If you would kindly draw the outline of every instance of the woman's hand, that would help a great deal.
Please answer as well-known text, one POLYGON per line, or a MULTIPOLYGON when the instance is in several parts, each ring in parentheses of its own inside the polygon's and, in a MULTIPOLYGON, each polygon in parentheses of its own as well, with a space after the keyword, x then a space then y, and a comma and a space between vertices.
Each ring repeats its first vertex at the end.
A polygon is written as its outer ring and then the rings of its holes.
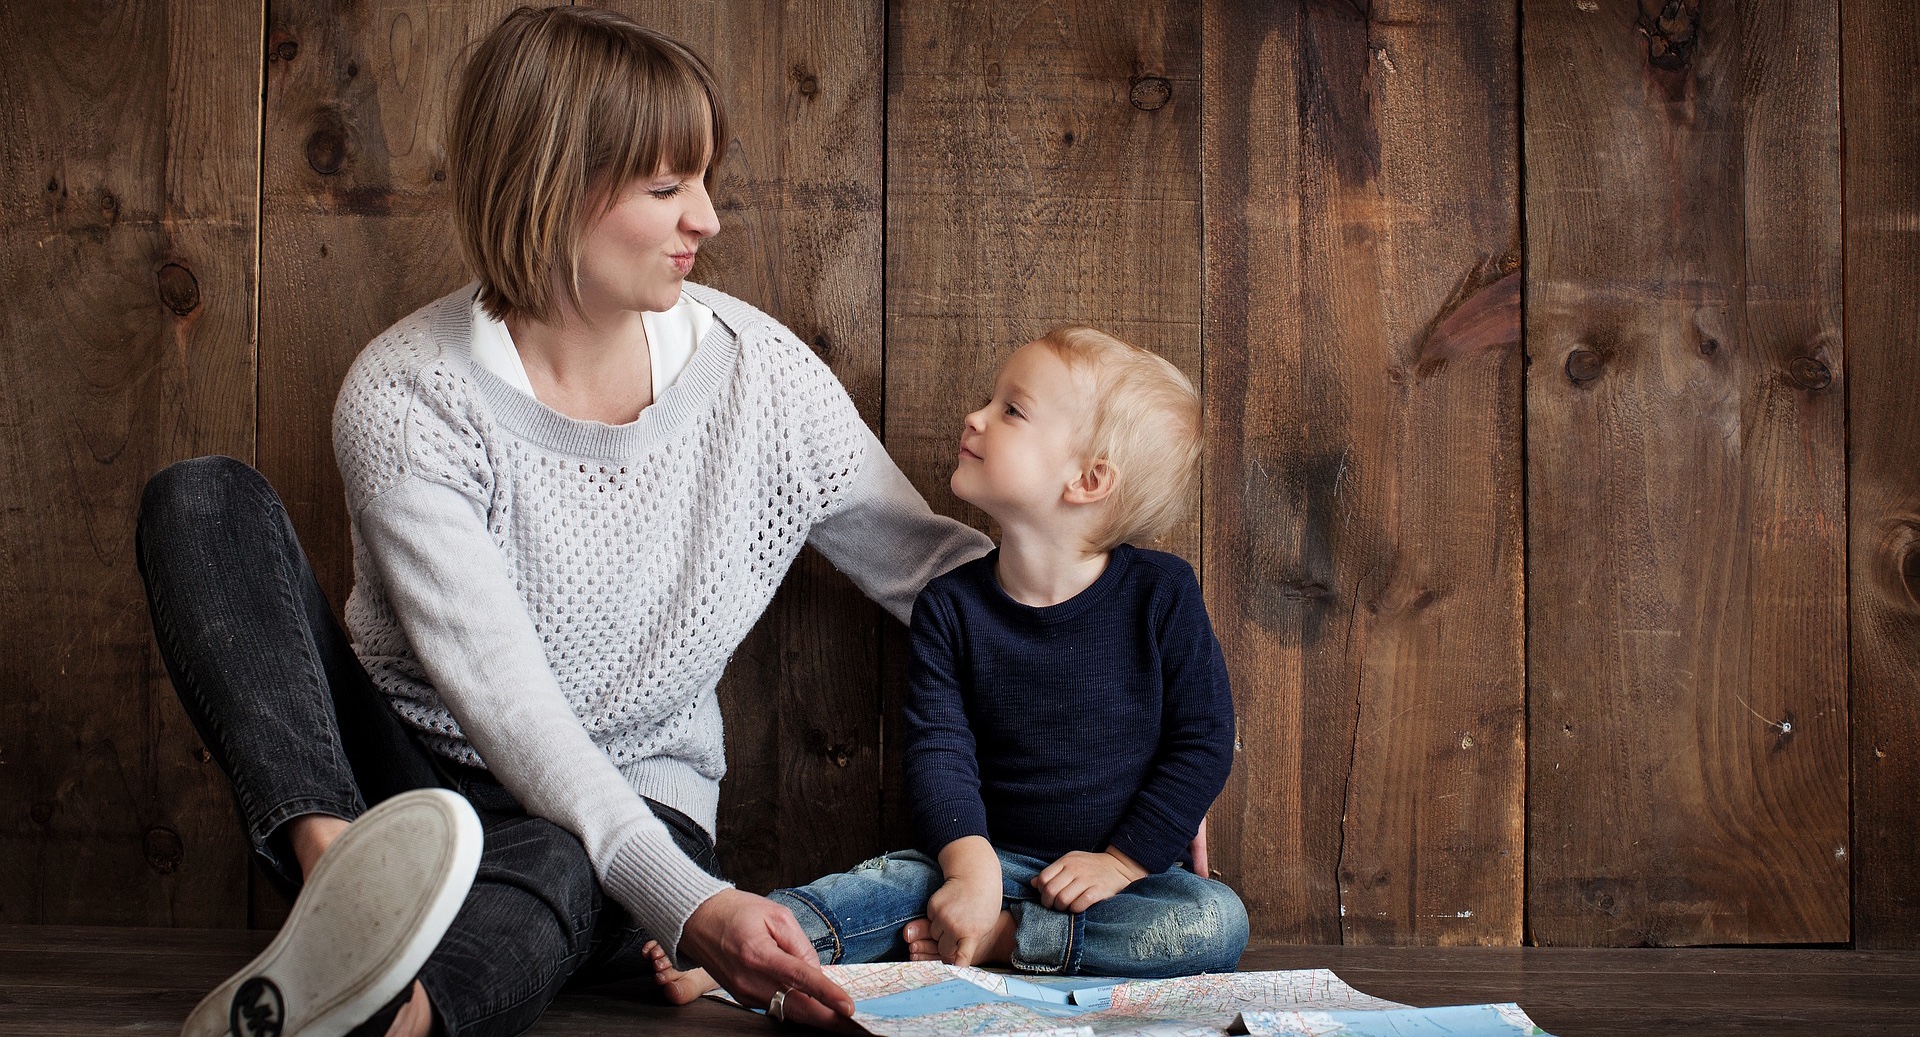
POLYGON ((784 991, 784 1018, 792 1022, 855 1033, 847 1019, 855 1011, 852 999, 820 970, 816 952, 789 910, 764 898, 735 889, 727 889, 708 899, 686 920, 679 946, 684 955, 707 969, 712 978, 743 1003, 765 1007, 776 992, 784 991))
POLYGON ((1078 913, 1112 896, 1148 873, 1122 851, 1110 848, 1102 853, 1070 851, 1043 870, 1031 883, 1041 894, 1041 905, 1054 910, 1078 913))

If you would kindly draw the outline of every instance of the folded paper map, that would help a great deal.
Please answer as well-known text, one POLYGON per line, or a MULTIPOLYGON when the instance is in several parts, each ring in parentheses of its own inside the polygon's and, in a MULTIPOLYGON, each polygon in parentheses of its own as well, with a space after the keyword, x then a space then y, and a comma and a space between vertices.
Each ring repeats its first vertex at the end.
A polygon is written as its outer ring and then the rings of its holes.
POLYGON ((1363 994, 1326 969, 1216 974, 1163 980, 1122 980, 1082 977, 1016 976, 930 961, 823 967, 855 1000, 854 1021, 877 1037, 1217 1037, 1248 1033, 1257 1037, 1513 1037, 1545 1034, 1515 1004, 1420 1009, 1363 994))

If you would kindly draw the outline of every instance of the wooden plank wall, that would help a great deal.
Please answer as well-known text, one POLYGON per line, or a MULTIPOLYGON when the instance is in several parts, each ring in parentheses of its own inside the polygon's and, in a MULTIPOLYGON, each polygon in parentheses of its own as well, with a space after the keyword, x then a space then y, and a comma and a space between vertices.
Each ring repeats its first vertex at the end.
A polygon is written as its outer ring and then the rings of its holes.
POLYGON ((1210 415, 1204 569, 1211 611, 1233 671, 1243 747, 1230 789, 1214 813, 1222 863, 1245 892, 1260 936, 1319 942, 1515 943, 1521 937, 1523 750, 1517 81, 1511 5, 1395 1, 1362 13, 1344 5, 1281 5, 1219 0, 1207 8, 1207 397, 1210 415))
POLYGON ((252 456, 254 440, 259 74, 255 64, 230 58, 257 52, 262 13, 245 5, 170 0, 87 9, 31 4, 0 4, 0 117, 5 119, 4 169, 0 169, 0 418, 0 768, 0 919, 199 926, 244 924, 245 856, 225 784, 176 702, 155 650, 133 553, 134 514, 146 476, 174 459, 207 452, 252 456))
POLYGON ((1630 5, 1528 7, 1524 46, 1528 103, 1556 116, 1526 120, 1528 247, 1527 286, 1530 674, 1530 923, 1540 943, 1835 942, 1849 939, 1844 358, 1841 336, 1839 129, 1837 4, 1674 5, 1653 12, 1630 5))
MULTIPOLYGON (((694 275, 779 314, 826 358, 935 508, 978 521, 945 490, 958 423, 1006 353, 1055 323, 1090 321, 1163 352, 1203 385, 1210 437, 1202 509, 1167 542, 1199 565, 1237 688, 1239 763, 1212 820, 1214 863, 1250 904, 1257 936, 1298 942, 1664 944, 1761 942, 1920 945, 1920 711, 1920 476, 1902 448, 1920 429, 1915 73, 1920 26, 1909 5, 1615 0, 1048 2, 607 0, 702 50, 718 68, 734 123, 717 200, 724 226, 694 275)), ((449 71, 511 3, 172 0, 105 12, 0 3, 0 287, 0 636, 0 921, 197 925, 273 924, 282 907, 255 896, 224 783, 200 754, 153 650, 130 547, 134 503, 145 476, 175 458, 220 451, 257 463, 284 495, 328 593, 344 601, 351 566, 327 430, 333 387, 371 334, 462 280, 446 219, 443 132, 449 71)), ((843 867, 905 838, 892 726, 901 675, 900 630, 809 554, 737 658, 723 689, 732 770, 722 802, 724 862, 757 890, 843 867)))
POLYGON ((1920 558, 1920 471, 1913 449, 1920 435, 1920 219, 1920 91, 1920 8, 1894 0, 1849 4, 1843 14, 1843 119, 1846 138, 1845 203, 1845 315, 1850 375, 1849 571, 1852 699, 1854 939, 1861 946, 1906 947, 1920 940, 1920 860, 1915 848, 1920 822, 1920 558))

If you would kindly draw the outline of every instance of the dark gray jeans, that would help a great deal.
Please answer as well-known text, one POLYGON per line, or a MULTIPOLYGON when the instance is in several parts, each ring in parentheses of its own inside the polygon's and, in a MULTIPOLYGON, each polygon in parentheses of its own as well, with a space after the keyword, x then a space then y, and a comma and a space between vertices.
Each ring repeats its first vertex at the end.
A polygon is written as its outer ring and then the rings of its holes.
MULTIPOLYGON (((372 684, 322 595, 281 501, 259 473, 231 457, 204 457, 172 465, 147 483, 138 522, 137 553, 159 646, 178 695, 202 740, 232 783, 243 827, 267 871, 290 895, 298 889, 299 869, 282 829, 289 818, 315 812, 352 819, 386 797, 417 787, 445 787, 465 795, 482 821, 485 843, 476 879, 458 917, 420 974, 444 1031, 457 1037, 517 1034, 529 1028, 563 986, 646 976, 652 968, 640 950, 646 940, 623 908, 605 899, 582 845, 573 836, 544 819, 530 816, 488 773, 435 757, 419 744, 372 684)), ((684 851, 709 873, 719 874, 712 841, 692 820, 671 808, 648 801, 684 851)))

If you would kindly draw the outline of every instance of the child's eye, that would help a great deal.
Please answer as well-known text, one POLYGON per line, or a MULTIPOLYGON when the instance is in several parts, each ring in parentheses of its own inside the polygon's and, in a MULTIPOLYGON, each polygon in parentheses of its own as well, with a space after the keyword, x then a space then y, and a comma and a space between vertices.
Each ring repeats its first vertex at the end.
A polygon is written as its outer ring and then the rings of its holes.
POLYGON ((1021 417, 1023 416, 1019 408, 1009 403, 1005 408, 1005 413, 1011 417, 1021 417))
POLYGON ((684 182, 677 182, 670 187, 649 189, 649 193, 657 199, 666 200, 679 195, 685 188, 684 182))

